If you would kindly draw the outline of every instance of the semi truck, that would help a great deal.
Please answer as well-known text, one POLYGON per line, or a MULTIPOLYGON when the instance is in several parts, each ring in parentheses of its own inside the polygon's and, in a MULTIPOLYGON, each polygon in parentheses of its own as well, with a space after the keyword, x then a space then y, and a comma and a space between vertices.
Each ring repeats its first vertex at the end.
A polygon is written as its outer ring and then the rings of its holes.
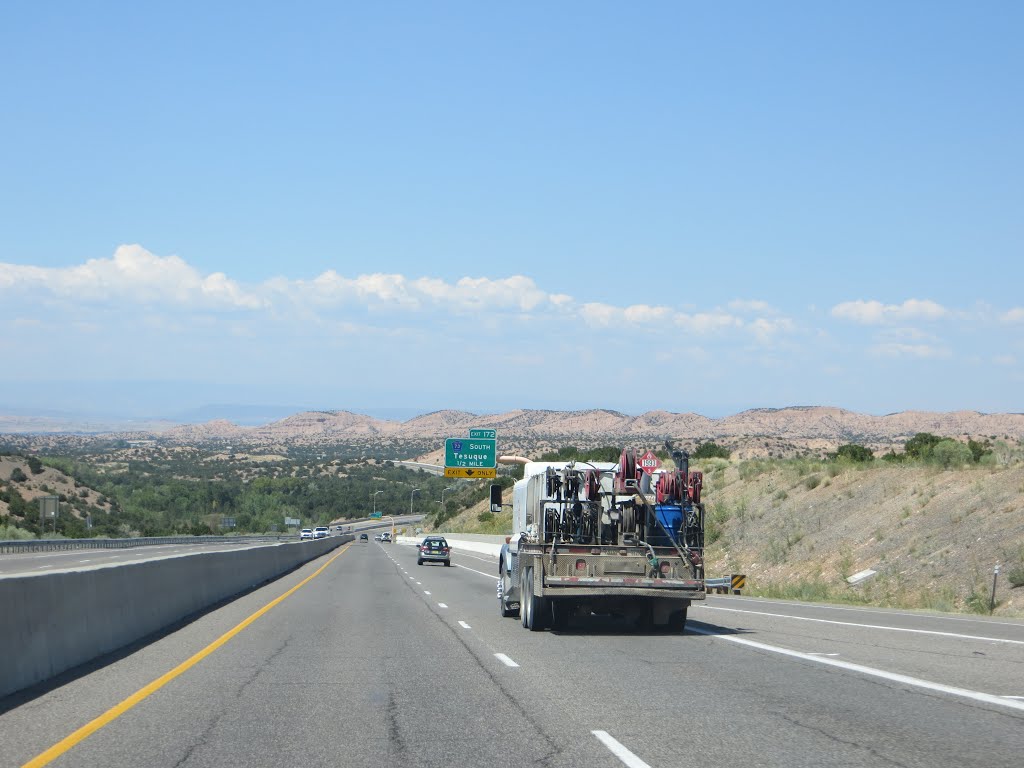
POLYGON ((619 462, 536 462, 519 459, 525 474, 513 487, 513 532, 501 549, 497 590, 501 616, 519 617, 523 627, 533 631, 564 628, 576 615, 605 614, 620 615, 642 629, 658 627, 682 633, 691 601, 706 599, 704 580, 704 506, 701 500, 703 473, 689 470, 689 455, 668 445, 675 463, 674 469, 653 472, 637 467, 636 452, 623 449, 619 462))

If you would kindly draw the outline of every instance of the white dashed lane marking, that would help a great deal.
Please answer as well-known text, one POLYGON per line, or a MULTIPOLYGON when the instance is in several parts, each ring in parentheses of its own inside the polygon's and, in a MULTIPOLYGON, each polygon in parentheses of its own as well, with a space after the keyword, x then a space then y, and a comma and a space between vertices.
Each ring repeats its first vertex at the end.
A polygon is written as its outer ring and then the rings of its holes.
POLYGON ((509 657, 502 653, 495 653, 494 656, 500 661, 504 664, 509 667, 518 667, 520 666, 509 657))
POLYGON ((645 762, 605 731, 601 730, 595 730, 591 733, 596 736, 621 762, 630 768, 650 768, 649 764, 645 762))

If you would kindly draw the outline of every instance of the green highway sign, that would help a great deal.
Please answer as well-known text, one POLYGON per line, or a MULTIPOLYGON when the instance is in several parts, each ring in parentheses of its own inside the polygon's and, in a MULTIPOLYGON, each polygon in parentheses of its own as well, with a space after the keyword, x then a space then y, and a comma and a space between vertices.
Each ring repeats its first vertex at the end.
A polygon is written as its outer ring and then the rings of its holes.
POLYGON ((490 429, 471 429, 468 436, 472 439, 496 439, 496 430, 490 429))
POLYGON ((445 468, 492 469, 496 467, 496 439, 458 438, 448 438, 445 444, 445 468))

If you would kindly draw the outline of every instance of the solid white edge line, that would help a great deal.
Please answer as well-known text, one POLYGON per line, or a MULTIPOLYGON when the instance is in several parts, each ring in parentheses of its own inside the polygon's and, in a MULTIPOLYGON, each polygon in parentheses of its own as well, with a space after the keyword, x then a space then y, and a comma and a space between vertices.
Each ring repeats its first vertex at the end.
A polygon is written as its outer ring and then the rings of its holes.
POLYGON ((453 566, 461 569, 476 573, 490 579, 496 581, 498 577, 496 574, 487 574, 465 566, 453 563, 453 566))
POLYGON ((460 626, 461 626, 465 629, 471 629, 471 626, 467 623, 465 621, 459 620, 458 622, 460 626))
POLYGON ((725 640, 757 649, 788 656, 888 680, 906 685, 922 688, 1017 710, 1024 711, 1024 702, 1018 702, 999 696, 947 685, 900 674, 826 657, 812 655, 746 639, 690 626, 689 631, 719 639, 725 640))
POLYGON ((894 627, 882 625, 875 625, 799 616, 708 605, 703 607, 709 610, 735 612, 746 614, 785 618, 795 620, 871 629, 941 636, 954 638, 1024 645, 1024 641, 963 634, 933 630, 894 627))
POLYGON ((600 741, 624 764, 630 768, 651 768, 648 764, 636 755, 605 731, 601 730, 591 730, 592 734, 600 741))
POLYGON ((913 618, 976 623, 991 625, 1021 627, 1022 623, 996 621, 989 619, 972 618, 920 611, 916 612, 893 610, 884 610, 853 606, 842 606, 831 604, 778 600, 763 598, 732 596, 710 596, 717 600, 721 598, 730 602, 753 602, 761 604, 780 605, 791 607, 879 614, 892 616, 893 615, 913 618))
POLYGON ((509 667, 518 667, 520 666, 509 657, 502 653, 495 653, 494 656, 500 661, 504 664, 509 667))

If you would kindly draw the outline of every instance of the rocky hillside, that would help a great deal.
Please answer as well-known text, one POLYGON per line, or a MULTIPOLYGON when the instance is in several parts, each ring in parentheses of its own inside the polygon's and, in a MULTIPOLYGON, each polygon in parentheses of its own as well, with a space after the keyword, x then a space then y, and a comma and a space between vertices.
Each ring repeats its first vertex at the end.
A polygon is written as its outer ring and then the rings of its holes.
POLYGON ((22 456, 0 455, 0 518, 10 515, 18 516, 12 509, 11 493, 16 493, 30 506, 34 519, 38 520, 38 497, 48 495, 58 496, 61 503, 61 515, 66 513, 78 518, 84 518, 88 510, 105 512, 110 510, 110 501, 94 490, 79 484, 71 477, 54 468, 42 466, 22 456))
POLYGON ((997 595, 1002 611, 1024 616, 1024 589, 1010 590, 1007 576, 1013 571, 1024 572, 1024 464, 977 466, 953 470, 876 462, 867 466, 797 460, 793 461, 711 462, 705 467, 710 538, 717 538, 708 550, 709 569, 721 573, 746 573, 754 585, 786 595, 841 599, 864 599, 876 604, 949 610, 987 607, 994 564, 1001 563, 1003 574, 997 595), (868 568, 878 573, 858 586, 849 586, 844 579, 868 568))

